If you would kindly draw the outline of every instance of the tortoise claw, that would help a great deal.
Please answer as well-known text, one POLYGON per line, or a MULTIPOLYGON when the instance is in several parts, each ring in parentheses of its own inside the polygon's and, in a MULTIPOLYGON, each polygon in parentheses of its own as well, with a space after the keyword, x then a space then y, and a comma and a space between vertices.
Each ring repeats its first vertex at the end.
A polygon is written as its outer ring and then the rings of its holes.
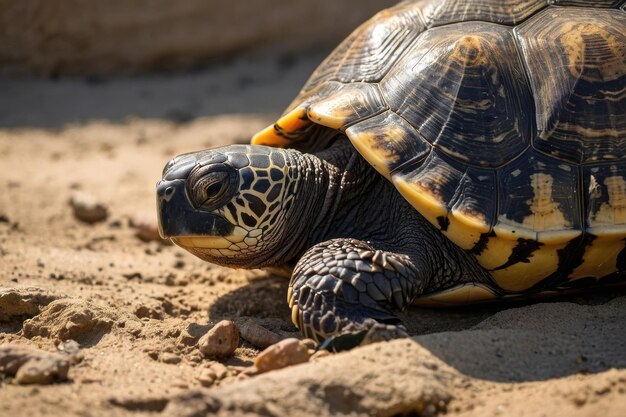
POLYGON ((342 334, 330 337, 324 340, 317 349, 318 351, 323 350, 327 350, 335 353, 352 349, 361 345, 369 330, 361 330, 359 331, 347 332, 342 334))
POLYGON ((374 343, 408 337, 410 337, 403 325, 392 325, 377 323, 367 329, 357 330, 347 332, 328 338, 319 346, 317 350, 327 350, 331 352, 337 352, 349 350, 359 346, 362 346, 374 343))

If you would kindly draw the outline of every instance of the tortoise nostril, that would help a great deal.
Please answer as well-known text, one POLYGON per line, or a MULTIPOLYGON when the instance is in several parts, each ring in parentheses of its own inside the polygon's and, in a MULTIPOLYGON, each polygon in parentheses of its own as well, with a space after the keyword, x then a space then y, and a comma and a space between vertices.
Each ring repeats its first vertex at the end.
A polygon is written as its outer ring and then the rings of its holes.
POLYGON ((170 186, 166 188, 163 194, 164 199, 167 201, 169 201, 173 196, 175 192, 175 187, 171 186, 170 186))

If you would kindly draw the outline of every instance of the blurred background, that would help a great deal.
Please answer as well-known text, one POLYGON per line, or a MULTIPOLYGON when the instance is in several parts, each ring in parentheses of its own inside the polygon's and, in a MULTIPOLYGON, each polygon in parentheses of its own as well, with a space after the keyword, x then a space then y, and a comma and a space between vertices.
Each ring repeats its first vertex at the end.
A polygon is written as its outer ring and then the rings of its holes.
POLYGON ((286 52, 299 52, 312 48, 326 49, 332 46, 373 13, 393 3, 392 1, 324 0, 313 2, 281 0, 256 0, 236 1, 214 0, 131 0, 0 0, 0 65, 4 74, 36 74, 52 76, 68 75, 134 73, 164 69, 188 68, 221 61, 224 57, 259 48, 277 47, 286 52))
POLYGON ((117 120, 131 115, 180 121, 187 121, 199 116, 237 112, 265 112, 275 115, 291 100, 310 73, 329 51, 359 24, 394 1, 324 0, 313 2, 278 0, 225 1, 221 0, 135 0, 0 0, 0 126, 57 127, 65 123, 93 119, 117 120), (265 88, 278 79, 282 81, 277 85, 265 88))

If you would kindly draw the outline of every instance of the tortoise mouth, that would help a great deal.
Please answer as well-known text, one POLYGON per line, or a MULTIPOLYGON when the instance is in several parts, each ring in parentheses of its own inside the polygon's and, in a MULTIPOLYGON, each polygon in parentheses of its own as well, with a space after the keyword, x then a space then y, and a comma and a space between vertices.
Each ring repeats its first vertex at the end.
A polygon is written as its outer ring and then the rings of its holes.
POLYGON ((218 236, 179 236, 175 237, 170 237, 172 241, 179 246, 186 248, 198 248, 221 249, 226 249, 232 246, 234 243, 224 237, 218 236))

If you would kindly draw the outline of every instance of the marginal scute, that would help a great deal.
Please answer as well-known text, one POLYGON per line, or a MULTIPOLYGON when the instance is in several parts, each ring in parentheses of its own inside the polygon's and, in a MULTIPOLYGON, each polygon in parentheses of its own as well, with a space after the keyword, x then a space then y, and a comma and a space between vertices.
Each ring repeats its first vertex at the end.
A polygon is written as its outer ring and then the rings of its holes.
POLYGON ((487 241, 480 253, 477 255, 477 259, 480 265, 486 269, 491 270, 505 264, 509 259, 513 253, 513 249, 518 245, 516 240, 501 238, 494 233, 487 240, 487 241))
POLYGON ((576 163, 620 159, 626 152, 626 90, 626 15, 615 10, 568 7, 564 8, 553 7, 545 10, 515 28, 534 94, 538 135, 533 141, 535 147, 551 155, 576 163))
MULTIPOLYGON (((520 239, 516 241, 507 241, 515 243, 506 262, 490 270, 492 277, 499 287, 505 290, 513 292, 520 292, 529 289, 554 273, 558 271, 560 260, 559 252, 568 244, 570 240, 559 243, 543 243, 532 240, 520 239)), ((488 251, 478 259, 481 264, 489 257, 501 251, 500 245, 506 239, 500 239, 489 244, 488 251)))
POLYGON ((330 95, 320 99, 310 106, 307 111, 307 115, 308 119, 324 126, 334 129, 344 130, 346 126, 365 118, 370 117, 385 110, 387 107, 376 84, 362 83, 344 84, 330 95))
POLYGON ((448 218, 448 227, 445 234, 460 247, 468 250, 473 249, 480 240, 482 235, 489 232, 495 219, 496 209, 496 201, 494 197, 497 192, 496 172, 490 169, 467 166, 457 188, 456 194, 449 203, 450 211, 448 218))
POLYGON ((523 155, 500 169, 498 173, 498 222, 493 228, 493 232, 477 259, 480 265, 489 270, 495 282, 504 290, 515 292, 527 290, 560 269, 561 258, 560 251, 582 234, 578 193, 578 168, 541 154, 529 148, 523 155))
POLYGON ((568 279, 575 280, 591 277, 596 278, 600 278, 619 271, 618 264, 618 259, 625 249, 626 241, 624 237, 626 232, 622 232, 621 236, 619 235, 608 235, 596 237, 585 249, 582 259, 582 264, 572 271, 568 279))
POLYGON ((457 160, 474 165, 496 167, 512 159, 528 146, 534 130, 532 116, 532 95, 523 73, 523 66, 514 42, 511 29, 500 25, 481 22, 466 22, 431 29, 420 36, 415 45, 381 82, 381 91, 392 110, 407 120, 432 144, 457 160))
POLYGON ((262 145, 280 147, 288 147, 290 143, 297 139, 304 134, 311 124, 306 115, 306 109, 300 107, 292 110, 281 117, 277 122, 254 135, 250 142, 254 145, 262 145))
POLYGON ((346 130, 346 134, 360 154, 380 173, 390 180, 392 171, 404 164, 424 158, 431 149, 430 145, 403 119, 394 113, 388 111, 353 125, 346 130))
POLYGON ((462 285, 428 294, 419 297, 412 302, 412 305, 423 307, 448 307, 452 305, 460 305, 470 303, 489 301, 494 299, 498 296, 492 290, 485 286, 480 284, 471 283, 462 285))
POLYGON ((618 259, 626 244, 626 164, 612 163, 614 164, 596 164, 583 167, 584 219, 587 233, 591 234, 593 238, 582 256, 582 263, 569 276, 573 280, 591 277, 600 278, 618 271, 618 259))
POLYGON ((432 151, 421 164, 410 164, 392 175, 392 182, 403 196, 428 220, 437 227, 451 240, 463 249, 472 249, 479 241, 482 234, 489 232, 495 215, 495 200, 492 195, 496 188, 495 174, 492 170, 466 166, 449 158, 437 151, 432 151))
POLYGON ((429 27, 440 26, 456 22, 471 21, 483 21, 487 22, 511 25, 519 23, 546 6, 547 0, 477 0, 469 1, 447 0, 441 0, 439 1, 429 1, 422 11, 429 27))

